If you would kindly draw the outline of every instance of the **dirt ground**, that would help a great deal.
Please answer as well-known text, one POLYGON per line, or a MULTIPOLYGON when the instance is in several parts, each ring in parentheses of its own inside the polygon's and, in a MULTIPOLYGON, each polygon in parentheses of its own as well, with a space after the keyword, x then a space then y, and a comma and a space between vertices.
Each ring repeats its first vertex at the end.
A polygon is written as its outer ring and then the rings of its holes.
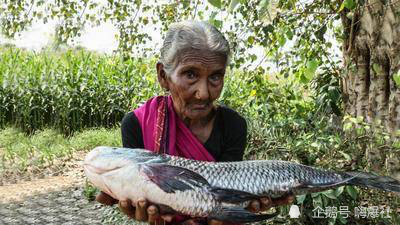
POLYGON ((58 169, 52 173, 48 170, 46 175, 37 176, 33 174, 22 176, 18 179, 15 175, 3 176, 0 187, 0 224, 83 224, 105 224, 102 221, 102 216, 106 207, 94 201, 88 201, 83 194, 83 189, 85 180, 83 176, 83 171, 80 163, 84 153, 75 155, 62 170, 58 169))

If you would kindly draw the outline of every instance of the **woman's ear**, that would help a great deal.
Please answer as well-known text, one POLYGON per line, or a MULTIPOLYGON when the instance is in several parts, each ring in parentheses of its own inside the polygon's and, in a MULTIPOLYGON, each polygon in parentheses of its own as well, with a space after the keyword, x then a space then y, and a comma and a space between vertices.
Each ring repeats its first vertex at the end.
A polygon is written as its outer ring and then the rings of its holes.
POLYGON ((163 89, 169 90, 169 86, 167 80, 167 75, 164 69, 164 65, 160 62, 158 62, 156 66, 157 71, 157 75, 158 81, 163 89))

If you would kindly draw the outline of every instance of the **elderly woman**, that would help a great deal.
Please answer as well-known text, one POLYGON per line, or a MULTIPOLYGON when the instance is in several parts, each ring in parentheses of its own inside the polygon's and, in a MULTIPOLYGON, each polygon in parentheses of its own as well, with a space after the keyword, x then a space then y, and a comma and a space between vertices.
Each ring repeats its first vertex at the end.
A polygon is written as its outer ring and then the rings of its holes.
MULTIPOLYGON (((187 21, 172 25, 167 33, 161 52, 160 59, 156 66, 158 78, 161 87, 170 92, 168 96, 160 96, 152 98, 140 107, 126 114, 122 122, 122 138, 124 147, 133 148, 143 148, 157 152, 198 160, 213 161, 237 161, 242 160, 246 144, 247 128, 245 119, 233 110, 225 106, 215 105, 215 100, 219 99, 224 83, 224 79, 230 51, 228 42, 216 28, 206 22, 197 22, 187 21)), ((183 219, 168 215, 164 215, 158 206, 149 204, 144 200, 134 203, 127 201, 119 202, 119 206, 124 213, 137 220, 153 222, 163 219, 169 222, 174 221, 181 224, 183 219)), ((293 197, 275 200, 263 199, 251 203, 248 209, 254 211, 289 202, 293 197)), ((117 201, 104 193, 97 195, 97 201, 106 204, 113 204, 117 201)), ((214 221, 208 221, 212 224, 222 224, 222 222, 214 221)))

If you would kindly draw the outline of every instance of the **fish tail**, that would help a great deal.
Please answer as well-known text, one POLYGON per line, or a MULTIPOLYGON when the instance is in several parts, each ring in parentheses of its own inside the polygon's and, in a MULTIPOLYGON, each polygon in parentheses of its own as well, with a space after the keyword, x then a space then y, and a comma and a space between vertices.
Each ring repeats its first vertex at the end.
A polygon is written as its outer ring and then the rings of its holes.
POLYGON ((380 176, 369 173, 363 172, 346 172, 345 174, 352 177, 347 180, 347 184, 352 185, 366 187, 381 189, 387 191, 395 192, 400 193, 400 181, 397 180, 393 178, 386 176, 380 176))

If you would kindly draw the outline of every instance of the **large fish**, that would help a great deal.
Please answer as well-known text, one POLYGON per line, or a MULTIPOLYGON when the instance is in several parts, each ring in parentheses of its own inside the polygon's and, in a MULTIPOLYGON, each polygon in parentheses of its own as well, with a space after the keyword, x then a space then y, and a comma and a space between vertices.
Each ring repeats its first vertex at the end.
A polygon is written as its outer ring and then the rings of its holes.
POLYGON ((84 170, 89 180, 104 192, 117 199, 122 200, 130 199, 136 202, 140 197, 154 203, 168 206, 178 213, 195 217, 205 217, 234 222, 254 222, 268 219, 276 215, 250 213, 244 208, 250 200, 266 197, 279 197, 291 194, 296 195, 321 191, 345 185, 354 185, 381 189, 387 191, 400 192, 400 182, 390 177, 378 176, 363 172, 336 172, 323 170, 287 161, 265 160, 233 162, 203 162, 165 155, 160 155, 146 150, 138 149, 103 147, 96 147, 86 157, 84 163, 84 170))

